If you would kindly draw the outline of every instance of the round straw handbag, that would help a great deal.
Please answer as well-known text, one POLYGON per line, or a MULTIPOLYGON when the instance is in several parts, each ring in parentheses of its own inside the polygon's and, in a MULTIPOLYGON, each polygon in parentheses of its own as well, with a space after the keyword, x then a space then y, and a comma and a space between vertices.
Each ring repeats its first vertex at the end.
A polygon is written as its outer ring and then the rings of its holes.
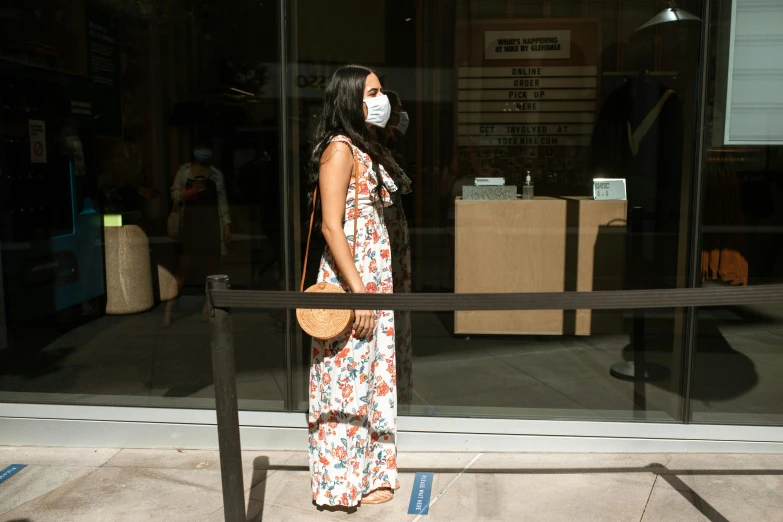
MULTIPOLYGON (((339 336, 351 327, 354 321, 354 310, 324 309, 296 309, 297 320, 302 330, 312 337, 321 340, 328 340, 339 336)), ((321 282, 304 289, 306 271, 318 192, 317 185, 313 195, 313 209, 311 215, 307 244, 303 264, 302 276, 300 286, 300 291, 309 292, 332 293, 346 293, 340 286, 326 282, 321 282)), ((354 177, 355 181, 354 238, 352 248, 352 258, 355 258, 358 223, 358 199, 359 171, 358 158, 354 155, 354 177)))

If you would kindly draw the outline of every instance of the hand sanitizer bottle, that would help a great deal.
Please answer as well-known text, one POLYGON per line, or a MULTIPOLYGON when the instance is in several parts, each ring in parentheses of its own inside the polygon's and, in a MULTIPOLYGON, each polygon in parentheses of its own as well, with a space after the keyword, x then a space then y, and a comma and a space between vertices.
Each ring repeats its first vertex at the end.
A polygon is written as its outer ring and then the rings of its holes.
POLYGON ((522 200, 534 200, 534 187, 532 183, 530 171, 529 170, 526 172, 525 183, 523 187, 522 200))

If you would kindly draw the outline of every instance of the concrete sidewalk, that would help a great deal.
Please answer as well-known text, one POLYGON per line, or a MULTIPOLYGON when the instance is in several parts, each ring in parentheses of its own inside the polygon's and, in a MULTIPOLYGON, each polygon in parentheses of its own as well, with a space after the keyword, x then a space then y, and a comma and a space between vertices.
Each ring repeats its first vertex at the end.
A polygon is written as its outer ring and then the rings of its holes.
MULTIPOLYGON (((302 521, 338 519, 357 521, 410 521, 417 517, 407 514, 415 471, 433 471, 432 507, 423 521, 622 521, 667 522, 690 521, 783 521, 783 455, 623 454, 479 454, 442 453, 438 454, 407 453, 399 456, 401 489, 390 504, 362 506, 350 513, 319 510, 311 502, 306 452, 243 452, 248 521, 302 521)), ((11 464, 27 464, 24 469, 0 484, 0 522, 86 522, 159 521, 218 522, 223 520, 219 460, 217 451, 0 447, 0 470, 11 464)))

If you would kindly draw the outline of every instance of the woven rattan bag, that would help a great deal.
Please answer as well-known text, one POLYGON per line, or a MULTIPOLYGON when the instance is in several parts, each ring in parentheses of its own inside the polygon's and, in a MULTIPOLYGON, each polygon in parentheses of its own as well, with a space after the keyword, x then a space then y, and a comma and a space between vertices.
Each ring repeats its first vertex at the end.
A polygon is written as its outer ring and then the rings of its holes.
MULTIPOLYGON (((316 339, 326 340, 335 338, 351 327, 354 321, 354 310, 320 309, 296 309, 297 321, 304 332, 316 339)), ((300 291, 309 292, 332 293, 346 293, 340 286, 326 282, 319 282, 304 290, 306 270, 312 233, 318 189, 316 185, 313 195, 313 209, 311 215, 307 242, 300 286, 300 291)), ((359 168, 358 157, 354 155, 355 198, 354 203, 354 238, 352 248, 352 258, 355 258, 359 210, 358 206, 359 194, 359 168)))

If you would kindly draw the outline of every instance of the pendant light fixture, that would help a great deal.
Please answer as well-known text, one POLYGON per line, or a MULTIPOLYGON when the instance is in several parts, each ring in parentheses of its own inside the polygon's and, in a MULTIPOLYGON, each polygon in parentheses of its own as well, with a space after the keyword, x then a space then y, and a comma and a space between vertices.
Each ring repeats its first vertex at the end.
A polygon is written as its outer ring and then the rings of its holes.
POLYGON ((649 27, 664 23, 686 21, 702 21, 699 17, 680 8, 676 4, 674 0, 669 0, 669 6, 660 12, 637 29, 636 31, 640 31, 649 27))

